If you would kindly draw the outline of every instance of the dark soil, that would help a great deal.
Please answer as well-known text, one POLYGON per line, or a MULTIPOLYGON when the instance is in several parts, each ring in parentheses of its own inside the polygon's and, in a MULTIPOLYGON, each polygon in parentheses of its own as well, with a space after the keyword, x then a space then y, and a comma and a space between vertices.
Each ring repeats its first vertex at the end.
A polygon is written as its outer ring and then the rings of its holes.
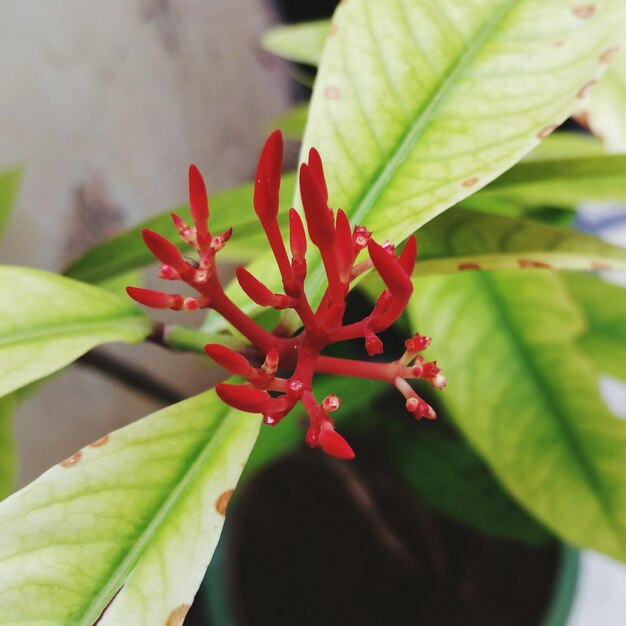
POLYGON ((240 493, 236 506, 229 513, 231 525, 228 580, 237 626, 393 626, 422 624, 430 626, 532 626, 539 624, 550 598, 559 550, 554 544, 538 549, 513 541, 487 537, 434 513, 418 502, 413 493, 383 465, 369 461, 338 462, 316 451, 303 451, 276 464, 254 477, 240 493))

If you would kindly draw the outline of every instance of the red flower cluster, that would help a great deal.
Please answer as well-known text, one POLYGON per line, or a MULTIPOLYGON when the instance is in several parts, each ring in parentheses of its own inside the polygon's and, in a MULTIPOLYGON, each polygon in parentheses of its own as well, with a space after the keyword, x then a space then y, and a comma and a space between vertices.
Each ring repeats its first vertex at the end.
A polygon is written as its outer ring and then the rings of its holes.
POLYGON ((281 132, 275 131, 267 141, 259 161, 255 183, 254 208, 268 239, 281 275, 284 293, 274 293, 243 267, 237 268, 237 278, 242 289, 257 305, 294 310, 302 322, 303 330, 291 338, 266 331, 232 302, 225 293, 215 268, 215 255, 230 239, 233 230, 214 236, 208 230, 209 211, 206 188, 198 169, 192 165, 189 171, 190 206, 194 227, 187 226, 176 214, 172 216, 183 241, 196 249, 199 257, 197 263, 185 260, 175 245, 155 232, 144 230, 143 237, 147 246, 161 263, 160 277, 169 280, 182 280, 200 294, 190 297, 133 287, 127 287, 128 294, 139 303, 155 308, 192 311, 202 308, 213 308, 247 338, 259 353, 262 366, 256 367, 244 356, 220 344, 206 345, 206 354, 231 373, 247 379, 245 384, 218 384, 216 391, 222 400, 236 409, 263 415, 265 424, 276 425, 301 401, 311 421, 305 440, 310 447, 320 447, 328 454, 345 460, 355 457, 352 448, 336 430, 329 414, 339 407, 340 399, 332 394, 318 403, 313 393, 312 383, 315 372, 383 380, 390 382, 405 396, 407 409, 417 418, 436 418, 433 409, 414 392, 407 379, 425 379, 438 389, 444 387, 446 382, 435 362, 425 362, 420 353, 428 347, 430 339, 418 334, 406 341, 406 351, 400 359, 389 363, 362 361, 322 356, 322 351, 332 343, 362 337, 369 356, 382 353, 383 345, 377 334, 395 322, 405 309, 413 290, 410 278, 417 255, 416 239, 411 235, 398 257, 392 244, 377 244, 363 226, 351 228, 346 215, 340 208, 335 215, 328 205, 328 194, 320 155, 312 148, 307 162, 301 166, 299 174, 300 191, 310 241, 318 248, 328 280, 328 286, 317 309, 313 310, 305 292, 307 239, 303 222, 298 212, 292 208, 289 213, 289 255, 279 228, 278 215, 283 146, 281 132), (378 272, 385 285, 370 314, 359 322, 343 325, 349 286, 352 280, 372 267, 378 272), (357 263, 357 257, 366 247, 370 258, 357 263))

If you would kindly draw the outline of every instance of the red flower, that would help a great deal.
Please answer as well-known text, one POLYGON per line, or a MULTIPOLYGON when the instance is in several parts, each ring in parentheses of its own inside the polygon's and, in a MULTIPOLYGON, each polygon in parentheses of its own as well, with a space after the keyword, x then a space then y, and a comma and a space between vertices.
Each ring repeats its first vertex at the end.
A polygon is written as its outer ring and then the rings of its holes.
POLYGON ((278 222, 279 194, 283 147, 281 132, 275 131, 268 139, 260 158, 255 182, 254 207, 275 256, 285 293, 274 293, 243 267, 237 269, 237 278, 242 289, 257 304, 278 309, 292 308, 302 321, 303 331, 291 338, 266 331, 232 302, 224 292, 215 267, 215 255, 230 239, 232 229, 213 237, 208 228, 209 211, 206 188, 198 169, 192 165, 189 171, 190 204, 193 228, 176 215, 172 217, 183 241, 197 250, 198 262, 189 262, 181 255, 176 246, 156 233, 144 229, 143 236, 147 246, 161 263, 160 277, 167 280, 181 280, 198 292, 196 298, 128 286, 128 294, 140 303, 155 308, 193 311, 202 308, 213 308, 248 339, 264 360, 262 367, 254 367, 248 359, 224 346, 214 344, 205 346, 207 355, 231 373, 245 378, 248 382, 238 385, 220 383, 215 390, 223 401, 239 410, 263 414, 265 424, 275 425, 300 402, 311 420, 305 440, 310 447, 320 447, 327 453, 341 459, 354 458, 354 452, 344 438, 336 432, 330 413, 339 407, 340 399, 332 394, 319 403, 313 393, 313 375, 321 373, 385 380, 391 383, 405 396, 407 409, 417 418, 436 418, 433 409, 417 395, 406 380, 423 378, 440 390, 446 382, 435 362, 425 362, 420 353, 428 347, 431 339, 417 334, 405 342, 406 352, 398 360, 386 363, 341 359, 322 355, 323 350, 332 343, 362 337, 369 356, 383 353, 383 343, 377 335, 395 322, 405 309, 413 290, 411 279, 417 253, 415 236, 409 237, 399 257, 390 243, 375 243, 366 227, 358 226, 351 228, 346 214, 340 210, 335 214, 328 204, 328 193, 321 160, 316 150, 311 148, 308 161, 300 167, 300 192, 310 240, 319 250, 329 284, 317 309, 313 311, 304 289, 307 243, 303 220, 293 208, 289 213, 289 255, 282 237, 278 222), (385 285, 370 314, 358 322, 344 325, 343 321, 350 282, 359 275, 374 267, 385 285), (370 258, 357 262, 358 255, 366 248, 370 258))

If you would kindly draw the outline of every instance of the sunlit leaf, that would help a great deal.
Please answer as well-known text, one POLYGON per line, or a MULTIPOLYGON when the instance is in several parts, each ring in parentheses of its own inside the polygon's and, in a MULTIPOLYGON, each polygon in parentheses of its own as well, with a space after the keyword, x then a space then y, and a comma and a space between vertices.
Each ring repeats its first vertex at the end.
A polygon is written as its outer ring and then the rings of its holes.
POLYGON ((319 67, 302 154, 314 145, 324 158, 332 203, 345 209, 354 221, 365 224, 382 238, 398 241, 446 209, 489 182, 512 165, 569 116, 586 85, 606 67, 598 61, 601 54, 620 40, 619 28, 626 6, 619 0, 596 3, 594 11, 581 11, 580 3, 573 0, 474 0, 470 2, 417 0, 388 3, 364 0, 339 5, 319 67))
POLYGON ((567 276, 567 283, 572 293, 584 311, 588 326, 587 331, 580 339, 580 345, 594 361, 594 372, 605 373, 626 381, 626 289, 606 282, 596 277, 580 275, 567 276))
POLYGON ((494 181, 480 193, 481 198, 487 199, 493 194, 523 205, 574 207, 587 200, 626 201, 626 156, 618 155, 587 155, 579 158, 537 158, 520 163, 494 181))
POLYGON ((433 350, 448 379, 448 386, 441 395, 455 423, 513 496, 549 528, 569 542, 602 551, 626 561, 626 479, 624 473, 624 451, 626 447, 626 423, 611 415, 599 396, 596 368, 575 342, 585 330, 585 320, 559 276, 549 272, 477 273, 419 279, 411 308, 412 321, 420 331, 433 336, 433 350))
POLYGON ((506 216, 492 215, 467 210, 454 209, 444 213, 424 226, 417 235, 420 249, 414 275, 424 275, 469 270, 489 270, 547 268, 574 270, 614 269, 626 271, 626 249, 611 245, 595 237, 567 229, 547 225, 539 222, 506 216))
POLYGON ((240 414, 223 405, 211 391, 152 415, 91 444, 39 477, 35 482, 0 504, 0 578, 4 581, 0 598, 0 624, 35 624, 92 626, 115 595, 98 626, 128 625, 180 624, 200 583, 220 533, 227 504, 258 431, 259 420, 252 416, 240 414))
POLYGON ((38 270, 20 267, 0 266, 0 386, 0 396, 41 378, 62 368, 96 345, 118 341, 133 343, 143 340, 150 330, 148 318, 127 298, 118 297, 104 290, 66 278, 38 270))

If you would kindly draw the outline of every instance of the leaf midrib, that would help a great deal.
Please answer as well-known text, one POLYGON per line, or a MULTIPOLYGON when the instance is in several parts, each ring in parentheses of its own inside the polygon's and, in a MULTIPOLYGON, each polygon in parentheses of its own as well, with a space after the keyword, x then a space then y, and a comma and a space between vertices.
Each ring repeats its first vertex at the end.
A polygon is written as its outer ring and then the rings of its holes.
POLYGON ((625 549, 624 530, 615 515, 610 501, 606 496, 602 479, 596 472, 578 438, 562 415, 561 408, 555 396, 545 384, 544 380, 531 357, 529 348, 520 339, 518 334, 515 330, 515 325, 508 312, 508 307, 503 301, 498 289, 484 273, 479 273, 479 279, 485 292, 493 302, 496 313, 506 328, 510 329, 507 335, 511 344, 519 355, 535 386, 541 393, 544 403, 550 410, 550 415, 554 418, 553 422, 561 433, 568 447, 571 451, 591 492, 595 497, 614 535, 613 539, 625 549))
POLYGON ((384 161, 384 165, 375 172, 372 184, 364 186, 364 190, 357 202, 356 207, 350 215, 352 221, 358 224, 371 208, 397 171, 406 160, 408 156, 451 93, 459 77, 463 72, 473 61, 493 33, 518 3, 518 0, 505 0, 498 11, 494 12, 491 18, 486 21, 454 61, 419 109, 415 118, 409 130, 392 150, 390 156, 384 161))
MULTIPOLYGON (((372 185, 364 185, 364 189, 357 201, 356 208, 349 212, 350 221, 354 224, 362 223, 364 218, 421 137, 451 92, 457 79, 476 57, 491 35, 517 4, 519 0, 506 0, 501 7, 482 27, 451 65, 448 72, 444 74, 431 93, 418 110, 415 118, 409 130, 392 150, 391 154, 374 174, 372 185)), ((324 279, 324 272, 320 262, 315 268, 309 271, 307 292, 310 297, 320 292, 324 279)))
POLYGON ((116 565, 108 579, 101 587, 99 592, 90 603, 77 626, 92 626, 101 614, 104 608, 113 596, 123 585, 150 545, 153 539, 164 526, 182 498, 187 495, 188 489, 200 475, 212 453, 221 444, 231 431, 238 417, 238 413, 232 410, 228 410, 224 419, 208 442, 201 450, 195 460, 177 483, 175 487, 164 500, 150 521, 121 562, 116 565))

